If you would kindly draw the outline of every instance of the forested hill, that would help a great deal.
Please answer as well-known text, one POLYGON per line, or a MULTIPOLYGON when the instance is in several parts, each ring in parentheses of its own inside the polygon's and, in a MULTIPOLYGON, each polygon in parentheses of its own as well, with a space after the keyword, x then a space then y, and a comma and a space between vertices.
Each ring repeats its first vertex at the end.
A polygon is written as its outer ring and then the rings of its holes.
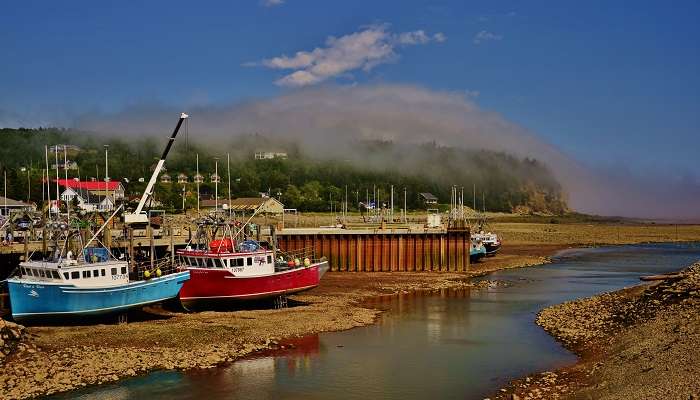
MULTIPOLYGON (((231 156, 230 166, 233 196, 258 196, 260 192, 269 192, 281 198, 286 207, 309 211, 329 211, 332 202, 342 201, 347 190, 351 210, 375 188, 381 191, 381 201, 388 201, 390 186, 394 184, 396 206, 403 202, 403 192, 406 187, 409 209, 424 208, 417 193, 430 191, 439 198, 441 203, 449 203, 452 184, 464 188, 466 204, 472 205, 472 187, 476 185, 478 209, 482 207, 482 198, 489 211, 509 211, 518 210, 557 213, 565 212, 567 208, 560 184, 555 180, 547 166, 533 159, 519 158, 503 153, 480 150, 464 150, 431 144, 417 145, 401 145, 391 142, 355 142, 347 148, 309 156, 300 144, 273 142, 263 136, 250 135, 241 137, 222 139, 220 144, 197 145, 180 136, 167 161, 167 173, 173 177, 173 184, 159 184, 155 194, 168 208, 179 209, 182 203, 182 184, 175 183, 178 173, 188 174, 190 184, 186 186, 187 202, 192 205, 195 201, 193 180, 198 153, 200 173, 208 179, 214 173, 216 158, 222 181, 218 188, 220 197, 228 196, 227 153, 231 156), (255 160, 255 151, 287 152, 287 159, 255 160)), ((70 152, 68 158, 78 163, 79 169, 69 171, 69 177, 91 178, 104 176, 104 145, 109 145, 109 175, 114 179, 127 179, 127 192, 140 195, 144 184, 138 182, 139 178, 148 178, 162 150, 166 138, 139 137, 128 140, 54 128, 41 129, 0 129, 3 144, 0 148, 0 161, 8 174, 8 197, 25 200, 30 188, 32 201, 40 201, 42 197, 40 181, 45 164, 45 145, 65 144, 80 146, 79 153, 70 152)), ((205 197, 214 193, 213 184, 207 183, 200 188, 205 197)), ((49 163, 54 164, 55 154, 49 154, 49 163)))

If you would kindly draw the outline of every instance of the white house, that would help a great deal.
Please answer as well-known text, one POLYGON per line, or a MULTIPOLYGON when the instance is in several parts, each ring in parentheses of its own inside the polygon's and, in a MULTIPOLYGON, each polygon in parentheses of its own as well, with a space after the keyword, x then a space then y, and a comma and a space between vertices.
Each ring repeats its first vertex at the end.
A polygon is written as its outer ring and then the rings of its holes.
POLYGON ((113 210, 115 205, 112 196, 92 193, 88 190, 75 188, 67 188, 61 195, 61 200, 68 204, 72 204, 76 200, 79 208, 86 211, 100 211, 100 212, 113 210))

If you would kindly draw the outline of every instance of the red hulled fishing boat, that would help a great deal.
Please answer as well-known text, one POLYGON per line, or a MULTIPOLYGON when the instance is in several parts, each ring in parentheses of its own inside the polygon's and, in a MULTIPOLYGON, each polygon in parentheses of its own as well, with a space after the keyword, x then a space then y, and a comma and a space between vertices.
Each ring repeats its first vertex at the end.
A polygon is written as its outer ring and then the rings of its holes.
POLYGON ((190 271, 190 280, 185 283, 179 293, 179 299, 185 310, 224 304, 231 302, 277 298, 282 299, 287 295, 296 293, 316 287, 324 273, 328 270, 328 262, 324 260, 314 260, 311 252, 302 250, 292 253, 286 253, 276 249, 273 244, 247 239, 241 234, 245 227, 241 227, 236 234, 232 234, 236 223, 216 222, 211 219, 201 225, 196 236, 200 243, 202 238, 206 238, 205 243, 194 246, 190 245, 185 249, 177 251, 181 268, 190 271), (225 233, 218 239, 216 233, 222 229, 225 233))

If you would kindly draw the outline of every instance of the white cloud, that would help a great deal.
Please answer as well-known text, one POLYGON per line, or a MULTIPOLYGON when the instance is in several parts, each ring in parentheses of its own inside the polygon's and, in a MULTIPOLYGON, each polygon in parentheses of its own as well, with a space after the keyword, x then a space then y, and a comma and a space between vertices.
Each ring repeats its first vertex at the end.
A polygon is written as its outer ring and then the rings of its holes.
POLYGON ((502 35, 494 34, 494 33, 483 30, 476 34, 473 40, 473 43, 477 45, 487 41, 498 41, 502 39, 503 37, 502 35))
POLYGON ((475 99, 479 97, 480 95, 480 91, 476 90, 468 90, 468 88, 465 92, 466 98, 471 99, 475 99))
POLYGON ((261 0, 261 4, 266 7, 272 7, 281 5, 285 3, 285 0, 261 0))
POLYGON ((377 65, 389 62, 398 58, 395 49, 400 46, 421 45, 433 42, 444 42, 447 38, 443 33, 427 34, 424 30, 419 30, 394 34, 388 31, 386 25, 374 25, 357 32, 336 38, 331 36, 326 40, 325 47, 318 47, 310 51, 300 51, 291 56, 284 55, 264 60, 260 63, 247 63, 243 65, 260 65, 274 69, 288 69, 295 70, 274 82, 279 86, 297 87, 313 85, 334 77, 343 75, 358 69, 368 71, 377 65))

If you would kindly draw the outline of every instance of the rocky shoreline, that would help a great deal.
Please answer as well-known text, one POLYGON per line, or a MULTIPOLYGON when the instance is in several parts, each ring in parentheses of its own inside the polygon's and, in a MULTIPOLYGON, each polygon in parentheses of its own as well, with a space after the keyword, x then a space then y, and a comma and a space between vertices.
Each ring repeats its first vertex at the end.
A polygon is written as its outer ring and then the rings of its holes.
POLYGON ((600 295, 564 303, 544 309, 537 315, 537 324, 582 358, 576 365, 559 370, 535 374, 512 382, 510 386, 501 390, 494 398, 505 399, 700 399, 700 303, 700 263, 695 263, 677 274, 659 278, 655 282, 600 295))

